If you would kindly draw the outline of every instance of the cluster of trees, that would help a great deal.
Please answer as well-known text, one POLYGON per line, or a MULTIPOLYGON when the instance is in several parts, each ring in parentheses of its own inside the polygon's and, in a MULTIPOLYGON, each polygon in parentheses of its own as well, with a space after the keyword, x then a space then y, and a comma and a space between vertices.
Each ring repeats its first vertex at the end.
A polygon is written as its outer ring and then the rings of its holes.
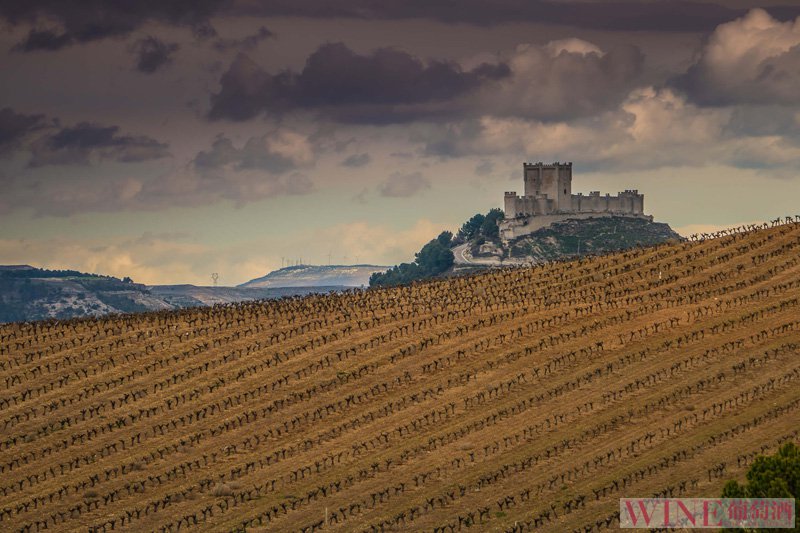
POLYGON ((499 238, 499 229, 498 224, 504 217, 503 211, 498 208, 492 208, 486 215, 476 214, 464 223, 455 236, 450 231, 444 231, 436 238, 427 243, 415 256, 414 262, 401 264, 393 267, 384 273, 374 273, 370 278, 369 283, 371 287, 382 287, 402 285, 418 280, 427 279, 434 277, 448 270, 454 263, 454 256, 451 250, 453 246, 473 241, 480 245, 487 240, 495 240, 499 238))
POLYGON ((0 269, 0 279, 28 279, 51 278, 88 278, 121 281, 125 283, 134 283, 130 277, 126 277, 121 280, 113 276, 88 273, 68 269, 54 270, 32 267, 30 268, 18 268, 0 269))
POLYGON ((36 268, 26 268, 22 269, 14 269, 0 270, 0 278, 15 279, 51 278, 83 277, 104 278, 109 278, 109 276, 103 276, 95 274, 88 274, 73 270, 52 270, 36 268))
POLYGON ((454 261, 454 256, 450 248, 453 243, 453 234, 448 231, 444 231, 436 238, 424 245, 420 251, 416 253, 414 263, 402 263, 383 273, 377 272, 372 274, 369 281, 370 287, 381 287, 394 286, 408 283, 418 280, 431 278, 444 272, 452 266, 454 261))
POLYGON ((459 230, 457 236, 457 242, 462 243, 467 241, 484 239, 494 240, 499 238, 499 230, 498 223, 504 218, 504 214, 502 210, 498 208, 492 208, 486 215, 480 214, 476 214, 463 224, 459 230))

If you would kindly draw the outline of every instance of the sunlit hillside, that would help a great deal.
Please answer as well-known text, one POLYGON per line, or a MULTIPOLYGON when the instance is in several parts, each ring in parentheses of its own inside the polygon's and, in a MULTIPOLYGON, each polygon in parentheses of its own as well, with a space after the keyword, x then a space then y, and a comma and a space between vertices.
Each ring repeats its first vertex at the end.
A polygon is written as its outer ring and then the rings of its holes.
POLYGON ((688 241, 530 268, 513 268, 401 287, 99 319, 0 325, 0 531, 462 531, 593 531, 616 527, 620 496, 718 496, 726 479, 741 478, 755 456, 799 438, 800 388, 800 223, 786 223, 698 241, 688 241))

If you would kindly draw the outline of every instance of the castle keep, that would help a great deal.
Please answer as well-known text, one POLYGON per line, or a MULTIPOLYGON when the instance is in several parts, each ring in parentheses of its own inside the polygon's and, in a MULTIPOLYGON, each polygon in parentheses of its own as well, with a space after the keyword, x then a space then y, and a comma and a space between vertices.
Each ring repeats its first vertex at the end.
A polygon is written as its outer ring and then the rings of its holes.
POLYGON ((652 216, 643 215, 643 195, 636 190, 627 190, 614 196, 607 194, 601 196, 599 191, 593 191, 587 195, 572 193, 572 163, 560 163, 546 164, 538 163, 523 163, 524 195, 519 197, 516 192, 506 192, 504 199, 505 220, 500 224, 501 240, 506 241, 529 234, 560 220, 604 216, 628 216, 652 220, 652 216))

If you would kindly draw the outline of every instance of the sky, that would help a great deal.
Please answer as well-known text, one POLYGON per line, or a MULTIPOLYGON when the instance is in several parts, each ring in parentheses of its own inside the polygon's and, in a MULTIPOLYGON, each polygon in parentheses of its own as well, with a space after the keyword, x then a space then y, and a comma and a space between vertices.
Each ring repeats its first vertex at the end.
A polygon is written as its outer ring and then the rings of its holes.
POLYGON ((800 6, 793 0, 548 0, 139 0, 0 0, 0 264, 22 264, 130 277, 145 284, 211 284, 211 272, 219 273, 219 284, 236 285, 292 262, 390 265, 413 259, 413 253, 444 229, 454 231, 471 215, 501 206, 504 191, 522 191, 522 163, 573 161, 573 192, 638 190, 645 194, 645 212, 684 234, 796 214, 800 195, 800 6))

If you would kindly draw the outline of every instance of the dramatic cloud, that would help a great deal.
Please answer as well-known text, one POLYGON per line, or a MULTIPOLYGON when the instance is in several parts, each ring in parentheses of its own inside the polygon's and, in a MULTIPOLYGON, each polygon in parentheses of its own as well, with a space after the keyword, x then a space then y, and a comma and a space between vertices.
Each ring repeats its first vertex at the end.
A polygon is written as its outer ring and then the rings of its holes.
POLYGON ((630 46, 617 48, 605 53, 594 44, 577 39, 565 39, 551 42, 543 46, 522 44, 506 59, 512 75, 482 89, 479 95, 467 107, 485 114, 554 120, 595 114, 618 105, 638 82, 643 68, 644 56, 637 48, 630 46))
POLYGON ((385 197, 408 197, 413 196, 431 187, 430 181, 419 172, 406 173, 393 172, 385 182, 378 186, 378 190, 381 195, 385 197))
POLYGON ((240 54, 221 79, 221 91, 212 96, 209 117, 213 119, 247 120, 263 112, 279 113, 295 109, 307 109, 320 111, 342 121, 351 122, 383 123, 408 121, 418 114, 436 113, 436 107, 477 88, 483 83, 504 78, 510 74, 506 65, 483 64, 469 71, 463 71, 457 63, 431 60, 427 64, 407 53, 389 48, 378 49, 368 55, 359 55, 340 43, 323 45, 310 55, 300 73, 285 71, 273 75, 263 70, 246 55, 240 54))
POLYGON ((24 40, 15 46, 15 50, 26 52, 41 50, 48 51, 58 50, 71 45, 90 42, 110 37, 125 36, 140 28, 147 22, 157 22, 174 26, 184 26, 192 29, 196 37, 211 36, 215 33, 209 22, 210 16, 219 10, 229 0, 147 0, 132 2, 121 0, 89 0, 77 3, 54 0, 0 0, 0 15, 5 21, 14 26, 22 24, 34 25, 24 40))
POLYGON ((232 49, 245 50, 251 50, 257 47, 264 40, 274 37, 274 33, 263 26, 254 34, 252 34, 240 39, 230 38, 222 38, 218 39, 213 43, 213 47, 220 52, 225 52, 232 49))
POLYGON ((148 36, 135 42, 131 47, 131 51, 137 55, 137 60, 136 69, 141 72, 146 73, 152 73, 160 68, 169 64, 172 60, 171 55, 179 49, 178 43, 166 43, 152 36, 148 36))
POLYGON ((313 164, 315 159, 312 146, 308 138, 298 133, 287 131, 279 130, 263 136, 250 138, 241 149, 235 148, 231 140, 223 136, 218 136, 213 143, 210 150, 198 153, 193 162, 195 167, 201 171, 215 171, 221 168, 229 167, 236 171, 252 169, 265 170, 275 174, 281 174, 295 169, 313 164))
POLYGON ((43 114, 29 115, 17 113, 9 108, 4 108, 0 110, 0 155, 7 154, 11 151, 19 148, 32 132, 40 129, 46 125, 46 120, 43 114))
POLYGON ((766 104, 771 103, 789 105, 800 104, 800 16, 793 22, 780 22, 761 9, 754 9, 742 18, 719 26, 710 36, 698 59, 685 76, 678 78, 676 84, 688 92, 694 101, 707 105, 754 104, 766 104))
POLYGON ((291 131, 277 130, 263 136, 250 138, 241 148, 237 148, 229 138, 221 135, 216 138, 209 149, 199 152, 187 167, 152 179, 130 179, 107 184, 105 191, 82 203, 82 209, 90 210, 125 209, 161 209, 177 205, 192 206, 215 204, 222 200, 228 200, 239 206, 273 196, 310 194, 314 189, 313 183, 301 170, 311 167, 316 160, 311 144, 306 136, 291 131), (128 194, 120 194, 122 189, 128 194))
POLYGON ((125 163, 138 162, 169 156, 168 145, 146 136, 118 135, 118 126, 102 126, 92 123, 82 122, 73 127, 66 127, 54 133, 42 137, 31 143, 32 156, 29 165, 35 167, 50 165, 87 165, 100 160, 111 160, 125 163))
POLYGON ((364 166, 370 163, 372 159, 368 153, 361 153, 357 154, 353 154, 344 159, 341 164, 347 167, 355 168, 364 166))
MULTIPOLYGON (((448 23, 465 23, 483 26, 507 23, 532 22, 605 30, 662 31, 697 32, 709 31, 718 25, 744 15, 745 9, 728 7, 722 2, 681 0, 666 2, 622 0, 581 1, 529 0, 495 0, 488 6, 484 0, 462 0, 456 7, 450 0, 432 0, 425 2, 382 2, 374 0, 312 0, 301 2, 294 0, 147 0, 132 2, 121 0, 88 0, 77 4, 51 0, 1 0, 0 17, 13 26, 24 24, 31 27, 27 37, 14 48, 19 51, 58 50, 71 45, 112 37, 127 36, 149 22, 190 28, 197 39, 206 39, 217 36, 210 19, 217 16, 243 16, 322 18, 351 18, 363 20, 405 20, 420 19, 448 23)), ((800 8, 786 5, 767 8, 772 15, 784 20, 800 15, 800 8)))
MULTIPOLYGON (((322 0, 299 1, 291 0, 240 0, 232 6, 231 11, 240 14, 263 16, 290 16, 316 18, 352 18, 369 20, 382 19, 425 19, 448 23, 468 23, 482 26, 512 22, 535 22, 606 30, 663 31, 706 31, 744 14, 746 10, 730 8, 721 2, 674 0, 658 2, 627 0, 572 1, 542 0, 495 0, 488 4, 483 0, 460 0, 457 4, 447 0, 430 0, 423 2, 391 2, 371 0, 340 0, 333 2, 322 0)), ((786 18, 800 15, 800 8, 789 6, 769 7, 774 15, 786 18)))
POLYGON ((737 129, 730 109, 697 107, 669 89, 644 88, 632 91, 619 108, 596 117, 570 121, 544 122, 513 118, 484 117, 430 128, 427 134, 416 139, 424 142, 425 154, 438 157, 509 156, 521 160, 538 157, 559 160, 578 160, 584 168, 617 170, 650 169, 668 166, 702 166, 713 163, 746 168, 768 168, 800 164, 800 143, 795 139, 774 135, 747 134, 737 129))
POLYGON ((418 120, 442 120, 449 117, 487 114, 501 116, 520 116, 552 120, 594 114, 618 105, 640 79, 644 56, 633 46, 621 47, 605 52, 591 43, 577 39, 565 39, 542 45, 521 45, 508 56, 501 56, 496 63, 483 63, 469 71, 454 62, 432 61, 426 63, 402 51, 386 48, 376 50, 368 55, 358 55, 342 44, 325 44, 310 55, 300 73, 285 71, 270 75, 246 55, 240 54, 221 78, 221 91, 212 95, 209 117, 213 119, 248 120, 263 112, 280 115, 292 110, 308 110, 339 122, 378 124, 402 123, 418 120))

